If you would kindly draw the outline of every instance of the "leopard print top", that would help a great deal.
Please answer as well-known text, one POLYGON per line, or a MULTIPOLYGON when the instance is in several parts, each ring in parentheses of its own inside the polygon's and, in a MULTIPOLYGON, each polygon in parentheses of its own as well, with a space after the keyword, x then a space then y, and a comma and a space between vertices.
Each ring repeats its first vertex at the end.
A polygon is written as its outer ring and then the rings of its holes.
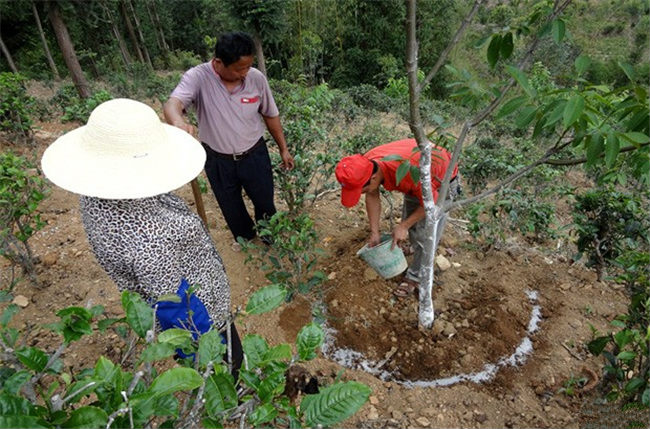
POLYGON ((199 285, 195 294, 204 304, 214 324, 219 327, 227 320, 230 308, 230 288, 221 257, 217 252, 206 228, 198 216, 192 212, 181 198, 168 193, 148 198, 124 200, 109 200, 83 196, 79 199, 83 224, 93 251, 99 263, 117 285, 120 291, 127 290, 139 293, 144 299, 153 302, 158 296, 177 293, 182 278, 187 279, 190 285, 199 285))

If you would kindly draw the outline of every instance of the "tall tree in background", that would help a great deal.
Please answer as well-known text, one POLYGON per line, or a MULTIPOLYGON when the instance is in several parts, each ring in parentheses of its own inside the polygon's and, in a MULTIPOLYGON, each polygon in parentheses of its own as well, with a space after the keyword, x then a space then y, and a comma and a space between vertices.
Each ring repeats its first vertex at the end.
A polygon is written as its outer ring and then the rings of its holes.
POLYGON ((116 22, 110 9, 110 5, 105 4, 104 2, 100 0, 99 3, 110 26, 116 41, 117 41, 120 52, 125 66, 129 66, 132 61, 125 42, 123 38, 116 22))
POLYGON ((48 16, 54 31, 59 47, 63 55, 63 57, 80 97, 87 98, 91 96, 90 87, 84 75, 77 57, 74 46, 71 39, 66 25, 62 17, 58 1, 51 1, 47 3, 49 7, 48 16))
POLYGON ((128 34, 133 46, 133 49, 138 59, 142 63, 146 62, 145 61, 140 45, 131 21, 129 17, 130 13, 127 9, 126 5, 125 0, 121 0, 120 3, 120 9, 122 16, 124 22, 127 29, 128 34))
POLYGON ((51 54, 47 40, 44 32, 42 26, 38 10, 34 1, 31 1, 32 10, 38 30, 43 46, 46 57, 50 68, 56 80, 60 80, 60 74, 51 54))
POLYGON ((126 3, 131 15, 133 18, 135 24, 135 28, 137 32, 146 64, 148 64, 151 69, 153 66, 148 49, 146 45, 145 40, 137 14, 135 9, 132 4, 131 0, 124 0, 126 3))
MULTIPOLYGON (((17 73, 18 73, 18 71, 11 55, 9 51, 2 38, 1 31, 1 27, 0 30, 0 48, 7 61, 8 64, 12 72, 17 73)), ((0 21, 1 23, 1 18, 0 21)))
POLYGON ((264 53, 262 44, 262 40, 270 42, 278 40, 284 32, 286 20, 285 16, 287 5, 287 0, 228 0, 234 15, 239 18, 244 23, 245 29, 251 33, 254 41, 256 51, 257 63, 257 68, 266 75, 266 67, 264 53))

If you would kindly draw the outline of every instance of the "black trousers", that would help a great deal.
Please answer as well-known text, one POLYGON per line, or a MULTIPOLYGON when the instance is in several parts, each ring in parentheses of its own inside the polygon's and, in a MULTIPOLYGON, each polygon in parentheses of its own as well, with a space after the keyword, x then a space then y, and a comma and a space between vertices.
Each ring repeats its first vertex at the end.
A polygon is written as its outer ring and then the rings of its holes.
MULTIPOLYGON (((232 374, 236 382, 237 382, 239 374, 243 361, 244 354, 242 344, 234 323, 231 323, 230 328, 231 339, 232 355, 232 374)), ((225 360, 228 361, 227 355, 226 353, 225 360)))
POLYGON ((243 189, 254 205, 254 216, 256 221, 273 216, 276 211, 274 200, 273 174, 270 158, 266 144, 260 144, 249 153, 238 160, 216 153, 204 143, 207 155, 205 170, 212 189, 227 224, 234 238, 241 237, 248 240, 256 237, 255 224, 245 206, 242 194, 243 189))

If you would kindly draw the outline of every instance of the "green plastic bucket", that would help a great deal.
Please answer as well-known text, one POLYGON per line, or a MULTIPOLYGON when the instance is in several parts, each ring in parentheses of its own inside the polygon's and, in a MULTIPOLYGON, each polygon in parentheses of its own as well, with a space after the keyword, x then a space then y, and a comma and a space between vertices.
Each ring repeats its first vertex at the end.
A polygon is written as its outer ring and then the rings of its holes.
POLYGON ((369 248, 367 244, 357 252, 357 255, 370 265, 382 278, 389 279, 405 271, 408 266, 402 250, 399 246, 395 246, 391 251, 392 239, 391 235, 384 235, 380 244, 369 248))

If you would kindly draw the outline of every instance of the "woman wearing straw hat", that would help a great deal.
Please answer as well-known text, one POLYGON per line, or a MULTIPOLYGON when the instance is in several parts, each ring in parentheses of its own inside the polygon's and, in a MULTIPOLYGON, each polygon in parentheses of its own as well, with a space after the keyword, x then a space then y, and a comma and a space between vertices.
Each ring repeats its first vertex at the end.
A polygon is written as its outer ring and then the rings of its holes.
MULTIPOLYGON (((162 123, 153 109, 137 101, 126 99, 114 99, 101 104, 91 114, 87 124, 62 136, 48 147, 42 158, 42 169, 47 178, 64 189, 81 195, 80 202, 82 221, 92 248, 99 263, 116 283, 119 289, 137 292, 152 304, 161 295, 178 293, 184 299, 181 310, 168 301, 157 306, 156 317, 163 329, 175 326, 189 328, 197 335, 212 328, 221 329, 228 323, 230 311, 230 287, 221 259, 203 222, 188 207, 182 199, 169 193, 187 183, 199 174, 205 162, 205 151, 197 140, 178 128, 162 123), (192 319, 188 320, 185 295, 189 285, 198 285, 190 301, 192 319)), ((235 326, 230 324, 234 368, 239 368, 243 356, 240 341, 235 326)))

